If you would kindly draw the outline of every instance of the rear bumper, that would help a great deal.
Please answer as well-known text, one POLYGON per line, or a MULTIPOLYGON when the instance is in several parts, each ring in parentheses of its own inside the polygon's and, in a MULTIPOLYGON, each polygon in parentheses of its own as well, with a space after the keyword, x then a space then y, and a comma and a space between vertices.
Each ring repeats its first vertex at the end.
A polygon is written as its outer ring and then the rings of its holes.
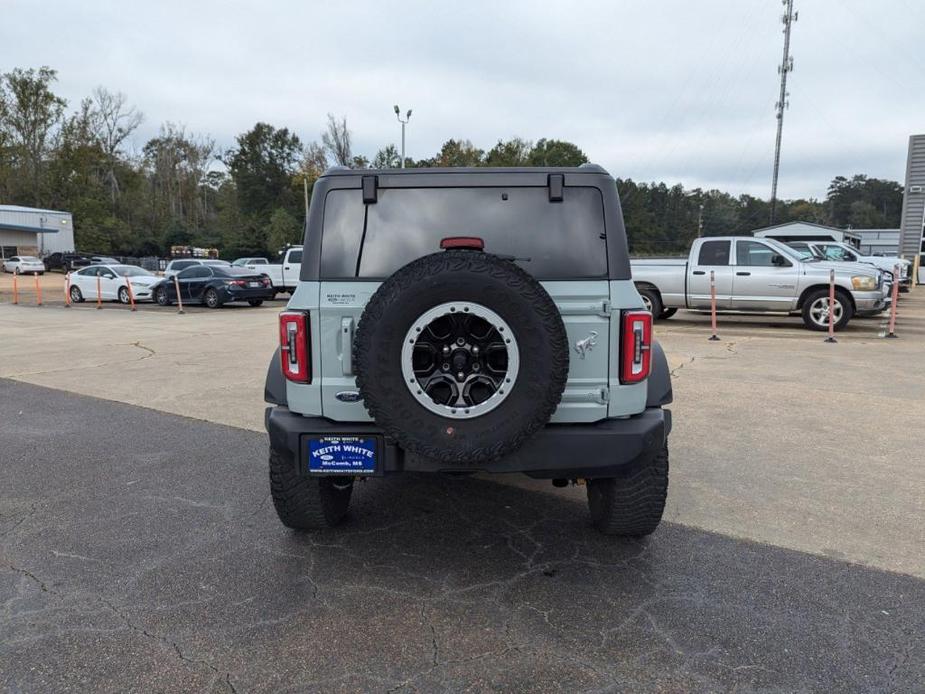
POLYGON ((648 464, 664 446, 671 429, 671 411, 657 407, 649 407, 641 414, 625 419, 609 419, 591 424, 547 425, 518 450, 498 461, 470 466, 454 466, 423 458, 402 449, 373 423, 342 423, 319 417, 306 417, 291 412, 283 406, 266 408, 265 422, 271 445, 276 450, 287 453, 302 474, 306 474, 305 436, 314 435, 362 435, 380 437, 380 473, 420 472, 465 473, 483 472, 496 473, 523 473, 536 479, 618 477, 632 474, 641 466, 648 464))
POLYGON ((245 301, 252 300, 269 300, 274 298, 275 292, 271 287, 261 287, 257 288, 244 288, 232 290, 225 288, 220 289, 223 302, 245 301))

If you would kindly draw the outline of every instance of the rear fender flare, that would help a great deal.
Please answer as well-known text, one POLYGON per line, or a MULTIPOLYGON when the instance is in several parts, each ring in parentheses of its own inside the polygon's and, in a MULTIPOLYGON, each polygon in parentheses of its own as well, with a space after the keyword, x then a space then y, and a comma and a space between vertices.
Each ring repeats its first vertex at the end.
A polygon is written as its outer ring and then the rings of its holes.
POLYGON ((286 386, 286 382, 280 366, 280 348, 277 347, 268 367, 265 383, 264 398, 265 402, 277 405, 288 406, 286 386))
POLYGON ((671 375, 667 359, 661 346, 657 341, 653 341, 650 373, 647 380, 647 407, 659 407, 670 404, 673 400, 673 394, 671 382, 671 375))

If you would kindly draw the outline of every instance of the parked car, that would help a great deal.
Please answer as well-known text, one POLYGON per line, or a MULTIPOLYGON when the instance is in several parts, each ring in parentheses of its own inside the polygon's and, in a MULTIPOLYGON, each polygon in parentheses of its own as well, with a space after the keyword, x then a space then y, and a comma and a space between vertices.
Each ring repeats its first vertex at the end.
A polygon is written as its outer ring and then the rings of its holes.
POLYGON ((282 263, 270 263, 258 266, 259 271, 269 277, 274 288, 278 292, 285 292, 292 293, 298 284, 300 275, 303 251, 303 246, 291 246, 282 253, 282 263))
POLYGON ((44 262, 48 271, 59 270, 66 273, 93 264, 90 258, 82 254, 76 253, 68 253, 56 252, 47 256, 44 260, 44 262))
POLYGON ((262 257, 246 257, 244 258, 238 258, 231 263, 232 266, 241 267, 245 266, 250 267, 254 267, 260 265, 269 265, 269 259, 262 257))
POLYGON ((207 261, 186 268, 176 275, 176 282, 171 278, 164 278, 154 288, 154 298, 159 305, 166 306, 177 301, 177 285, 183 302, 201 303, 210 308, 218 308, 228 302, 245 301, 252 306, 260 306, 264 300, 273 298, 274 292, 267 277, 246 268, 235 268, 226 263, 224 266, 207 261))
POLYGON ((835 269, 835 300, 833 308, 836 329, 842 329, 854 315, 875 315, 888 306, 882 273, 874 267, 844 266, 837 263, 804 260, 796 250, 776 240, 741 237, 709 237, 694 240, 688 259, 635 259, 631 261, 634 283, 655 317, 667 318, 666 309, 677 308, 709 310, 711 306, 710 273, 714 272, 717 310, 728 311, 800 313, 807 329, 823 331, 829 328, 829 273, 835 269))
POLYGON ((895 256, 865 255, 848 244, 831 241, 794 241, 788 243, 789 246, 798 250, 806 250, 815 254, 819 258, 834 262, 847 262, 873 265, 893 278, 897 265, 900 269, 900 275, 897 279, 900 291, 907 291, 912 282, 911 272, 912 262, 895 256))
POLYGON ((304 246, 306 266, 279 324, 280 347, 269 366, 266 387, 271 496, 282 524, 301 530, 338 524, 347 511, 355 479, 413 472, 462 474, 519 472, 563 486, 573 482, 585 483, 592 522, 602 533, 635 537, 652 533, 660 522, 667 494, 671 388, 667 360, 652 335, 651 318, 632 282, 623 222, 614 179, 598 165, 573 168, 401 170, 381 172, 330 170, 315 183, 304 246))
POLYGON ((188 268, 203 265, 215 267, 229 267, 232 265, 228 261, 217 259, 206 259, 185 258, 179 259, 171 260, 166 267, 163 274, 165 278, 171 277, 188 268))
POLYGON ((40 259, 34 256, 13 256, 3 261, 3 270, 8 273, 25 274, 37 274, 42 275, 46 271, 46 267, 40 259))
POLYGON ((88 300, 96 301, 98 294, 101 301, 118 301, 124 304, 130 303, 129 282, 133 298, 137 301, 151 301, 153 286, 160 282, 161 278, 148 271, 136 266, 120 264, 88 266, 69 274, 69 295, 72 302, 78 303, 88 300))

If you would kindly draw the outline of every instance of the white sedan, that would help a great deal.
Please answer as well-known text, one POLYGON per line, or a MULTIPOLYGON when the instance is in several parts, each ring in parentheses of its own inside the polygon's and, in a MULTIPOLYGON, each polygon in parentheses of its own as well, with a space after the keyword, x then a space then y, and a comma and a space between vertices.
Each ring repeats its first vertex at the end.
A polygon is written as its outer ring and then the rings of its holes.
POLYGON ((3 268, 4 272, 20 274, 44 274, 46 270, 44 263, 39 258, 32 256, 13 256, 3 261, 3 268))
POLYGON ((114 265, 92 265, 69 274, 69 294, 72 302, 79 303, 87 300, 96 301, 98 297, 103 301, 114 300, 124 304, 130 303, 128 282, 135 301, 152 301, 152 287, 162 279, 148 271, 136 266, 116 264, 114 265))

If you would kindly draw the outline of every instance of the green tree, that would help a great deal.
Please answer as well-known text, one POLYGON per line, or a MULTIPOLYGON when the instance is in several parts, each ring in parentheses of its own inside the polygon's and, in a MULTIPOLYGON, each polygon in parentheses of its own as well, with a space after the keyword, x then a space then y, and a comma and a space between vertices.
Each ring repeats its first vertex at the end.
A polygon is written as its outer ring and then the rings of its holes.
POLYGON ((268 248, 271 252, 286 247, 287 245, 300 243, 302 239, 302 229, 297 219, 284 208, 278 208, 272 213, 266 234, 268 248))
POLYGON ((588 162, 588 158, 580 148, 571 142, 543 138, 537 142, 530 153, 529 162, 530 166, 560 166, 564 167, 577 166, 588 162))
POLYGON ((377 169, 400 168, 401 162, 400 154, 394 144, 389 144, 377 152, 372 162, 372 168, 377 169))
POLYGON ((268 218, 276 206, 295 207, 290 182, 293 175, 297 172, 302 152, 302 146, 298 137, 286 128, 277 129, 267 123, 257 123, 253 128, 237 137, 237 148, 229 151, 225 159, 238 192, 238 200, 243 213, 268 218))
POLYGON ((432 165, 439 167, 474 167, 482 165, 484 151, 474 146, 471 141, 450 139, 444 143, 439 154, 434 159, 432 165))
POLYGON ((530 165, 530 158, 532 151, 532 144, 516 137, 506 141, 498 140, 497 144, 486 154, 484 165, 498 167, 521 167, 530 165))
POLYGON ((49 153, 51 136, 55 127, 59 125, 67 102, 52 92, 51 84, 57 80, 57 72, 47 67, 36 69, 16 68, 3 76, 5 87, 3 123, 7 136, 11 141, 11 150, 14 169, 19 169, 17 174, 24 183, 34 206, 41 206, 45 165, 49 153))

